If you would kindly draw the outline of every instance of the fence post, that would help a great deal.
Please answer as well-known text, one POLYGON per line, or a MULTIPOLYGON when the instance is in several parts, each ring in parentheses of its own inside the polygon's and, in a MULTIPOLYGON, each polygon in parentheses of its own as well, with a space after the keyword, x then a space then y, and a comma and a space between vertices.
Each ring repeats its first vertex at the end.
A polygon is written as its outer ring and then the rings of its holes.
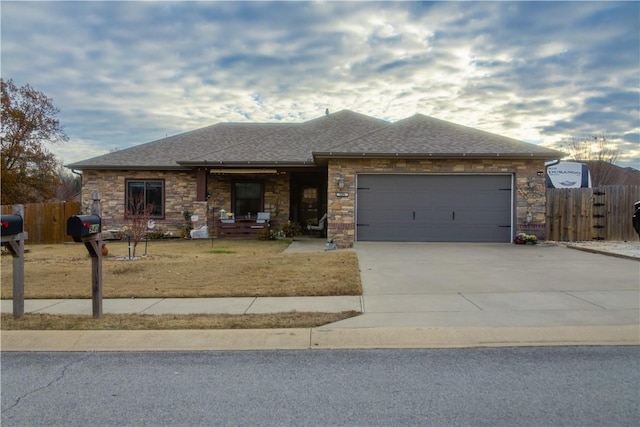
POLYGON ((564 189, 547 189, 546 198, 546 238, 550 240, 565 241, 616 240, 635 240, 636 236, 629 213, 632 209, 633 203, 640 200, 640 185, 615 185, 592 188, 564 189))

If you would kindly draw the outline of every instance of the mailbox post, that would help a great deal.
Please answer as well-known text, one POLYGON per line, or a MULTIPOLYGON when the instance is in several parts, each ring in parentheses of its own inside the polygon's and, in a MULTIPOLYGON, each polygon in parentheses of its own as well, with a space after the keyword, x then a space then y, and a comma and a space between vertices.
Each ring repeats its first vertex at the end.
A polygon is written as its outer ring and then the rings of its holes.
POLYGON ((13 277, 13 318, 22 318, 24 315, 24 241, 27 240, 28 235, 24 230, 24 206, 20 204, 13 205, 11 215, 1 215, 1 241, 2 245, 6 246, 13 258, 13 269, 12 273, 13 277))
POLYGON ((101 213, 100 196, 98 192, 94 192, 92 196, 93 200, 91 215, 77 215, 70 217, 67 221, 67 235, 71 235, 75 242, 82 242, 87 249, 92 260, 92 310, 94 319, 102 316, 102 260, 101 213))

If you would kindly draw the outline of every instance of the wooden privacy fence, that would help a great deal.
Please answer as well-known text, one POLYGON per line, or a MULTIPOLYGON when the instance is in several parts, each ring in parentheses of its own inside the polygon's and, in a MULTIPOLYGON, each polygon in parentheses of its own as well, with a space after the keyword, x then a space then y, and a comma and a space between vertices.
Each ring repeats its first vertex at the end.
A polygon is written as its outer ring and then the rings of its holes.
MULTIPOLYGON (((66 222, 68 217, 81 213, 81 202, 53 202, 51 203, 32 203, 24 205, 25 214, 24 223, 24 228, 28 235, 27 244, 54 244, 73 240, 68 236, 66 236, 66 222)), ((2 214, 11 214, 12 210, 12 205, 2 205, 1 210, 2 214)))
POLYGON ((547 189, 546 196, 546 239, 557 241, 584 241, 597 240, 638 241, 638 235, 635 231, 632 224, 633 208, 634 203, 640 200, 640 186, 617 185, 592 188, 570 189, 547 189))

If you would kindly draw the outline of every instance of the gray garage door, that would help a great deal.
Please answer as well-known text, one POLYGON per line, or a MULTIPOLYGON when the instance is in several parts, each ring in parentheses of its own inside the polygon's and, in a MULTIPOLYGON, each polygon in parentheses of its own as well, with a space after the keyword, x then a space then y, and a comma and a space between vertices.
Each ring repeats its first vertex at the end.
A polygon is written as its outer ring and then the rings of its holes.
POLYGON ((464 242, 509 242, 511 238, 511 176, 507 175, 359 175, 357 193, 357 241, 441 241, 464 242))

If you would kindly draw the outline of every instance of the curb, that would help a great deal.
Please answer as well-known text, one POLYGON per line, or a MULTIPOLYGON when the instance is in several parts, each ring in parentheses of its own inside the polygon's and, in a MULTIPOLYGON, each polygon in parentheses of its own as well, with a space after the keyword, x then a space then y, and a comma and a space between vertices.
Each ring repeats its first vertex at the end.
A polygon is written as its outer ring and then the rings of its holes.
POLYGON ((598 345, 640 345, 640 325, 625 325, 623 326, 578 326, 544 327, 450 327, 416 328, 377 328, 318 330, 312 335, 314 348, 454 348, 477 347, 535 346, 598 345))
POLYGON ((640 258, 634 256, 615 253, 614 252, 604 251, 596 249, 578 246, 570 245, 566 245, 565 247, 572 249, 591 253, 611 256, 619 258, 640 261, 640 258))
POLYGON ((0 338, 2 352, 114 352, 211 351, 280 350, 348 349, 448 348, 527 346, 640 345, 640 325, 616 326, 525 327, 510 328, 383 328, 323 329, 215 330, 91 331, 2 331, 0 338))

